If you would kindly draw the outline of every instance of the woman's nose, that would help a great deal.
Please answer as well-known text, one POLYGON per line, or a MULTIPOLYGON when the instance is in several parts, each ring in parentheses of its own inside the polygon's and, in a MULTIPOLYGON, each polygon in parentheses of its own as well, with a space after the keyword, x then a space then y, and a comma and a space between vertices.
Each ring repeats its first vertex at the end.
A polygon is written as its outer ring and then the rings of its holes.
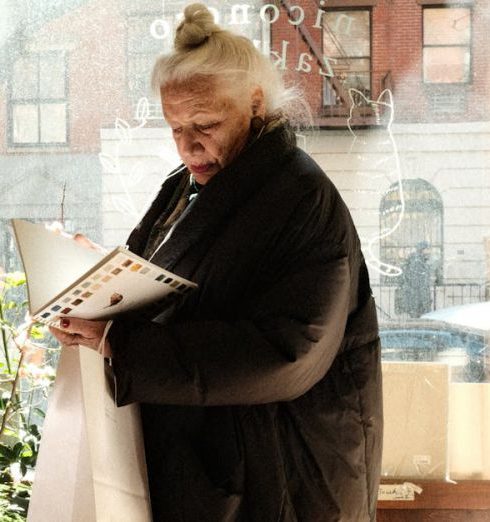
POLYGON ((179 142, 179 147, 182 154, 186 154, 193 153, 203 150, 204 148, 195 130, 191 129, 184 129, 180 137, 179 142))

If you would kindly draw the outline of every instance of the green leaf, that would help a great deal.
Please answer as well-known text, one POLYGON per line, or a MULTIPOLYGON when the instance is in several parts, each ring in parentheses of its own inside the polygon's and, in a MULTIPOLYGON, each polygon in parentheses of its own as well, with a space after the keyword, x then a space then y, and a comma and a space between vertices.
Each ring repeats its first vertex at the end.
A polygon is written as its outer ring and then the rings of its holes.
POLYGON ((26 282, 25 274, 22 272, 10 272, 12 273, 8 273, 4 276, 6 284, 12 287, 17 287, 25 284, 26 282))
POLYGON ((24 449, 24 443, 22 442, 18 442, 14 445, 13 450, 13 451, 16 457, 18 458, 21 456, 24 449))
POLYGON ((16 457, 15 456, 13 449, 4 444, 0 444, 0 457, 2 457, 9 460, 9 461, 16 457))
POLYGON ((19 454, 19 461, 22 461, 22 459, 29 459, 32 455, 32 450, 29 444, 24 441, 26 440, 24 440, 20 443, 22 444, 22 448, 19 454))
POLYGON ((33 339, 39 340, 44 339, 46 333, 45 329, 36 325, 33 325, 31 329, 30 334, 33 339))

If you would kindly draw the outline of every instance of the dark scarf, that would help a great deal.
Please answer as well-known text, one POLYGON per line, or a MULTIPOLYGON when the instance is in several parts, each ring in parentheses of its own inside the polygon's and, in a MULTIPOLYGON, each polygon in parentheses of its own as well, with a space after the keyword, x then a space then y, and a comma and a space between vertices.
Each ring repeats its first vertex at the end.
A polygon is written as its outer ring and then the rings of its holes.
MULTIPOLYGON (((294 132, 287 122, 275 120, 273 125, 257 139, 252 138, 235 160, 211 178, 207 184, 200 189, 199 194, 180 216, 170 237, 154 256, 153 261, 160 266, 171 270, 187 249, 198 241, 204 234, 213 232, 222 220, 270 179, 280 175, 280 165, 293 150, 296 142, 294 132)), ((171 203, 179 200, 182 194, 181 189, 188 181, 188 171, 183 165, 172 172, 164 183, 161 190, 141 222, 128 239, 128 246, 134 252, 140 254, 144 251, 153 226, 160 217, 164 222, 172 213, 171 203)))

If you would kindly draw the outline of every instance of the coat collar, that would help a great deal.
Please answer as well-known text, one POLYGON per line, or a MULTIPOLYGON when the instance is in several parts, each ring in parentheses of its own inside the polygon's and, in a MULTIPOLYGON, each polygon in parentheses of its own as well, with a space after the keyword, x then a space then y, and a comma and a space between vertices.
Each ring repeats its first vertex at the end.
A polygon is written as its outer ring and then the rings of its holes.
MULTIPOLYGON (((280 174, 280 166, 295 147, 295 134, 287 123, 272 130, 247 146, 234 162, 215 175, 200 191, 191 208, 182 216, 171 237, 158 251, 152 260, 155 264, 170 270, 176 265, 188 249, 208 234, 213 235, 224 220, 266 182, 280 174)), ((137 229, 150 227, 162 210, 162 204, 169 203, 171 195, 176 189, 183 176, 187 175, 186 169, 181 166, 173 174, 172 178, 163 184, 162 189, 137 229)), ((141 237, 138 245, 138 234, 132 234, 128 242, 130 249, 142 250, 141 237)))

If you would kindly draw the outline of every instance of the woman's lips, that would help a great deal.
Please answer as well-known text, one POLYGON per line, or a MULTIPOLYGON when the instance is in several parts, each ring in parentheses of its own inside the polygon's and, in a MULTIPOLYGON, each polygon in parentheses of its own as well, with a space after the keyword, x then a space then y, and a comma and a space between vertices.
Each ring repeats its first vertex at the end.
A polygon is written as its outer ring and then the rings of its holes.
POLYGON ((200 164, 196 165, 190 164, 189 169, 193 172, 199 174, 203 174, 210 170, 213 166, 213 163, 207 163, 205 164, 200 164))

